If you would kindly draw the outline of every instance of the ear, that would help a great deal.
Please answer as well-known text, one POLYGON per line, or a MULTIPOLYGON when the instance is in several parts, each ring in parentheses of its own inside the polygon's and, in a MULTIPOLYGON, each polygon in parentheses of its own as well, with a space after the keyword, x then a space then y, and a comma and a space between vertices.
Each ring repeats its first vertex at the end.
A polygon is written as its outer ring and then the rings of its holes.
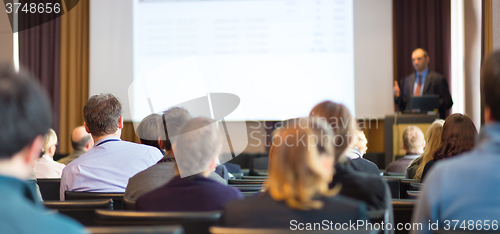
POLYGON ((121 116, 120 116, 118 124, 118 128, 121 129, 123 129, 124 125, 123 117, 121 116))
POLYGON ((91 149, 93 144, 92 145, 92 141, 88 141, 84 148, 84 149, 88 150, 87 151, 91 149))
POLYGON ((39 158, 40 158, 41 152, 44 142, 44 138, 41 136, 37 136, 33 142, 29 145, 26 147, 27 151, 25 156, 24 161, 26 164, 31 165, 39 158))
POLYGON ((209 165, 208 170, 214 170, 216 168, 217 164, 217 158, 219 157, 214 157, 211 161, 209 165))
POLYGON ((161 141, 161 137, 158 137, 158 143, 161 149, 165 150, 165 148, 162 139, 161 141))
POLYGON ((87 126, 85 121, 84 123, 84 127, 86 131, 86 132, 90 134, 89 128, 87 126))

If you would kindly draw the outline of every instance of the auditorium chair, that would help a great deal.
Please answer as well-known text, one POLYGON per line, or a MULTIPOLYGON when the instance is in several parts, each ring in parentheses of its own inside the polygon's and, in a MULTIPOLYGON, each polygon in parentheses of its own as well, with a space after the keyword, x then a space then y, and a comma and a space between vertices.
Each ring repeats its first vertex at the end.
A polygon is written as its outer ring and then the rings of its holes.
POLYGON ((122 193, 105 193, 85 192, 65 191, 65 200, 82 200, 103 199, 112 199, 113 201, 113 209, 116 210, 123 210, 123 198, 124 194, 122 193))
POLYGON ((267 176, 242 176, 242 179, 245 180, 265 180, 269 177, 267 176))
POLYGON ((240 179, 229 179, 228 182, 228 184, 233 185, 261 185, 266 181, 264 180, 258 180, 240 179))
POLYGON ((258 191, 254 191, 252 192, 241 192, 244 196, 245 197, 251 197, 257 194, 258 193, 260 193, 258 191))
POLYGON ((410 199, 418 199, 419 194, 420 196, 420 191, 414 191, 408 190, 407 193, 407 198, 410 199))
POLYGON ((112 199, 95 199, 93 200, 83 200, 61 201, 44 201, 44 206, 49 209, 56 210, 60 213, 68 216, 78 221, 83 225, 88 226, 92 226, 96 225, 95 220, 95 209, 112 209, 112 199))
POLYGON ((409 197, 407 191, 412 190, 412 184, 421 182, 417 179, 401 179, 400 182, 400 199, 413 199, 409 197))
POLYGON ((359 230, 351 231, 323 230, 310 231, 308 230, 292 230, 289 228, 280 229, 272 228, 268 229, 254 228, 238 228, 216 227, 215 226, 210 228, 210 233, 215 234, 291 234, 300 233, 323 234, 337 233, 352 234, 374 234, 378 232, 376 231, 359 230))
POLYGON ((136 199, 130 198, 124 198, 123 201, 123 206, 124 210, 135 210, 136 199))
MULTIPOLYGON (((393 199, 392 201, 394 216, 394 224, 403 223, 403 224, 412 222, 412 216, 416 200, 408 199, 393 199)), ((400 231, 396 230, 394 234, 404 233, 408 233, 408 231, 400 231)))
POLYGON ((97 220, 97 224, 103 226, 119 226, 164 225, 182 225, 186 234, 209 234, 208 227, 218 224, 222 211, 206 212, 150 212, 128 211, 97 210, 96 210, 97 220))
POLYGON ((59 178, 40 178, 35 180, 38 185, 40 190, 40 192, 44 201, 59 201, 60 199, 60 183, 61 179, 59 178))
POLYGON ((170 226, 145 226, 123 227, 90 227, 86 228, 86 231, 91 234, 183 234, 184 232, 182 226, 174 225, 170 226))
POLYGON ((234 187, 238 189, 242 192, 257 192, 263 190, 262 185, 250 184, 234 185, 230 184, 229 186, 234 187))

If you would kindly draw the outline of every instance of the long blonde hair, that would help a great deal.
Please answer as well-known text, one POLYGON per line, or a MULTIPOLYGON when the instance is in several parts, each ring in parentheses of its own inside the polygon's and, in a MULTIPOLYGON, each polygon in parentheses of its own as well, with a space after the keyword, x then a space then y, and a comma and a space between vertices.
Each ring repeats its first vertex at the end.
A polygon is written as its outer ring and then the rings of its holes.
POLYGON ((319 209, 323 208, 323 202, 313 199, 316 195, 328 196, 332 196, 338 193, 338 189, 330 190, 328 185, 332 178, 334 172, 332 167, 331 173, 327 175, 318 168, 321 157, 334 157, 334 152, 333 131, 328 127, 327 123, 317 118, 306 118, 302 119, 288 121, 283 128, 277 129, 273 135, 273 140, 269 155, 269 176, 264 186, 274 200, 279 201, 285 201, 290 208, 302 210, 319 209))
POLYGON ((425 166, 429 161, 433 159, 433 155, 441 143, 441 138, 443 127, 445 121, 441 119, 438 119, 433 122, 427 131, 427 145, 423 152, 421 156, 422 159, 415 174, 414 179, 421 179, 422 174, 425 166))

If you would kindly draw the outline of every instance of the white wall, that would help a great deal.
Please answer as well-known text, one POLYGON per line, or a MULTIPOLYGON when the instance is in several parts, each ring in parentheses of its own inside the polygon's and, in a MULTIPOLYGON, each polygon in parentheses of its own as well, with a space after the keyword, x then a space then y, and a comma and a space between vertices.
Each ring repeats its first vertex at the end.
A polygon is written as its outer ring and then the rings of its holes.
POLYGON ((354 49, 355 83, 355 105, 357 117, 368 118, 374 117, 381 118, 388 114, 394 113, 393 97, 392 93, 393 79, 393 39, 392 0, 354 0, 354 49))

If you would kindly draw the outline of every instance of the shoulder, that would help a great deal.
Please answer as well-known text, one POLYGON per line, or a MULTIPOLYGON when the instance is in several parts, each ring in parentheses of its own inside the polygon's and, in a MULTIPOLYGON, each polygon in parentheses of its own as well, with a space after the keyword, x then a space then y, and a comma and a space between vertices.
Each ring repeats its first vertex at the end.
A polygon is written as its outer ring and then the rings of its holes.
POLYGON ((446 80, 444 76, 444 75, 441 74, 437 72, 433 71, 429 71, 428 78, 432 79, 433 80, 439 81, 446 80))

